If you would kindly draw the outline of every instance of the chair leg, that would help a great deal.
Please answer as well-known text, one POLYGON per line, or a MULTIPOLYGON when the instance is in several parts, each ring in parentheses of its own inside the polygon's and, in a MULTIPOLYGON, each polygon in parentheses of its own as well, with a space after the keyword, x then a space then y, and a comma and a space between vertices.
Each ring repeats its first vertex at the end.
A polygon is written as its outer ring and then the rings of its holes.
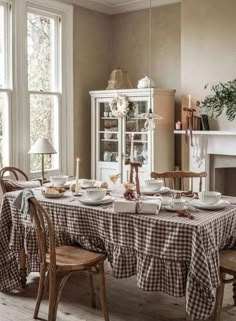
POLYGON ((105 321, 109 321, 109 318, 107 305, 106 296, 105 281, 104 266, 104 262, 100 263, 99 262, 98 269, 99 267, 100 281, 100 290, 101 304, 104 317, 104 319, 105 321))
POLYGON ((233 284, 233 296, 234 302, 234 306, 236 306, 236 279, 235 282, 233 284))
POLYGON ((57 291, 56 292, 54 305, 53 310, 53 316, 52 321, 56 321, 57 311, 59 302, 62 292, 63 289, 67 281, 71 275, 72 273, 72 271, 70 272, 65 276, 63 278, 61 282, 57 291))
POLYGON ((48 321, 54 321, 54 309, 56 298, 56 271, 51 269, 50 268, 49 275, 49 294, 48 311, 48 321))
POLYGON ((40 271, 40 277, 39 281, 38 292, 36 302, 34 313, 33 317, 35 318, 33 319, 37 319, 40 306, 44 292, 45 286, 45 280, 46 268, 45 264, 41 264, 40 271))
POLYGON ((216 298, 214 314, 214 321, 220 321, 220 316, 223 302, 224 290, 225 285, 223 279, 225 274, 221 273, 220 275, 221 281, 220 285, 217 290, 216 293, 216 298))
POLYGON ((96 308, 96 300, 95 296, 94 285, 92 272, 90 269, 88 272, 89 278, 90 290, 91 300, 91 304, 92 308, 96 308))

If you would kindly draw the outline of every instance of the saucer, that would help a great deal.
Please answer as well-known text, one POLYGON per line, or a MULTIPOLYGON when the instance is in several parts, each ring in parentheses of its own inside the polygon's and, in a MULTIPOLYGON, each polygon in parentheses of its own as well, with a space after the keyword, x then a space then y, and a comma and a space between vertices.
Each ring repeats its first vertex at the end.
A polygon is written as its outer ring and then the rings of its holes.
POLYGON ((46 194, 43 190, 42 192, 42 195, 46 198, 59 198, 64 196, 64 192, 62 193, 56 193, 58 194, 54 193, 56 194, 51 193, 53 194, 47 193, 46 194))
POLYGON ((230 202, 223 200, 221 200, 215 204, 211 205, 205 204, 201 202, 201 201, 197 199, 194 199, 189 203, 193 206, 199 209, 212 210, 218 210, 223 209, 231 204, 230 203, 230 202))
POLYGON ((162 187, 161 189, 154 191, 156 190, 152 191, 154 190, 151 191, 145 188, 145 187, 144 185, 141 189, 141 193, 145 195, 153 195, 158 193, 160 194, 164 194, 170 192, 170 188, 168 187, 162 187))
POLYGON ((184 211, 189 209, 189 206, 187 205, 185 205, 183 209, 179 210, 175 209, 170 205, 166 205, 168 206, 164 206, 164 210, 165 209, 169 211, 174 212, 184 211))
POLYGON ((83 204, 88 205, 99 205, 111 203, 115 200, 115 198, 108 195, 106 195, 103 199, 99 200, 93 200, 83 197, 78 200, 83 204))

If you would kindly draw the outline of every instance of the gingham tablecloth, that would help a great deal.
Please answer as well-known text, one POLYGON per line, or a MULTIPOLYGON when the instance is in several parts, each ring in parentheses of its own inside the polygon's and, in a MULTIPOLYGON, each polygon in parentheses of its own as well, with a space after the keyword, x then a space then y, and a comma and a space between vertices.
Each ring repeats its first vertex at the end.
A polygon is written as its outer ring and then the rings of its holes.
MULTIPOLYGON (((194 211, 194 221, 187 218, 177 217, 176 213, 162 211, 157 215, 119 214, 114 213, 112 209, 93 208, 84 206, 77 200, 71 202, 73 198, 68 191, 62 199, 44 199, 39 190, 35 191, 35 195, 48 212, 54 224, 58 245, 67 244, 79 244, 88 249, 105 252, 112 266, 114 277, 123 278, 137 274, 137 286, 146 291, 162 291, 173 296, 186 296, 186 311, 194 319, 205 319, 212 313, 215 297, 215 290, 219 284, 219 250, 225 248, 236 248, 236 206, 231 205, 220 211, 194 211)), ((27 264, 28 272, 39 270, 37 242, 34 229, 29 218, 25 221, 22 214, 11 204, 19 192, 5 194, 2 204, 0 220, 0 291, 9 291, 20 286, 19 263, 19 253, 24 245, 27 253, 27 264)))

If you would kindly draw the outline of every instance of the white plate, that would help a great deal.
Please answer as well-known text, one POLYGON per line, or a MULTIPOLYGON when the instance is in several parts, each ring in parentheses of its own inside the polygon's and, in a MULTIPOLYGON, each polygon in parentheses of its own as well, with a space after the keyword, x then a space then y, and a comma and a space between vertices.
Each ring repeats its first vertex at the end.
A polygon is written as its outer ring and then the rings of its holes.
POLYGON ((186 210, 190 209, 189 208, 188 204, 187 206, 186 204, 182 210, 178 210, 174 209, 171 205, 166 205, 168 206, 164 206, 165 209, 172 212, 176 212, 186 210))
POLYGON ((159 190, 155 191, 151 191, 147 189, 146 189, 145 185, 144 187, 141 187, 141 193, 145 195, 153 195, 158 193, 160 194, 164 194, 169 192, 170 190, 171 189, 167 187, 163 187, 159 190))
POLYGON ((83 197, 79 199, 80 202, 86 205, 99 205, 111 203, 115 200, 115 198, 108 195, 103 198, 104 199, 98 200, 93 200, 83 197))
POLYGON ((52 192, 52 194, 48 193, 46 193, 43 191, 42 190, 42 195, 46 198, 59 198, 64 196, 64 192, 62 193, 53 194, 52 192))
POLYGON ((199 200, 198 199, 194 199, 189 203, 193 206, 200 209, 211 210, 218 210, 223 209, 229 205, 230 205, 230 202, 223 200, 221 200, 217 203, 213 205, 208 205, 203 203, 199 200))

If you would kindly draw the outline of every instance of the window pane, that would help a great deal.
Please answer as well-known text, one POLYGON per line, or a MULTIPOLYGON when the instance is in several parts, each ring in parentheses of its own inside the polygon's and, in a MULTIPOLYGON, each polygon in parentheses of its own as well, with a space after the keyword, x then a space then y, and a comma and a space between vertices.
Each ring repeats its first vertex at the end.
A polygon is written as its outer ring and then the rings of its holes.
POLYGON ((9 116, 9 103, 8 94, 6 93, 1 92, 0 95, 0 168, 4 167, 5 166, 9 166, 9 116))
MULTIPOLYGON (((35 143, 37 139, 41 137, 45 137, 49 139, 56 150, 58 151, 58 97, 50 95, 35 95, 31 94, 30 97, 30 140, 31 146, 35 143)), ((56 154, 54 155, 45 155, 45 169, 58 169, 58 155, 56 154)), ((31 172, 37 171, 41 170, 41 155, 31 155, 31 172)))
POLYGON ((4 35, 5 31, 4 24, 4 6, 0 5, 0 88, 1 88, 5 87, 5 76, 4 65, 5 67, 4 59, 5 54, 4 35))
POLYGON ((28 86, 29 90, 46 91, 56 91, 56 84, 55 80, 56 76, 55 71, 56 64, 55 53, 56 44, 55 23, 56 20, 53 18, 33 13, 28 13, 27 18, 27 29, 28 51, 28 86))

